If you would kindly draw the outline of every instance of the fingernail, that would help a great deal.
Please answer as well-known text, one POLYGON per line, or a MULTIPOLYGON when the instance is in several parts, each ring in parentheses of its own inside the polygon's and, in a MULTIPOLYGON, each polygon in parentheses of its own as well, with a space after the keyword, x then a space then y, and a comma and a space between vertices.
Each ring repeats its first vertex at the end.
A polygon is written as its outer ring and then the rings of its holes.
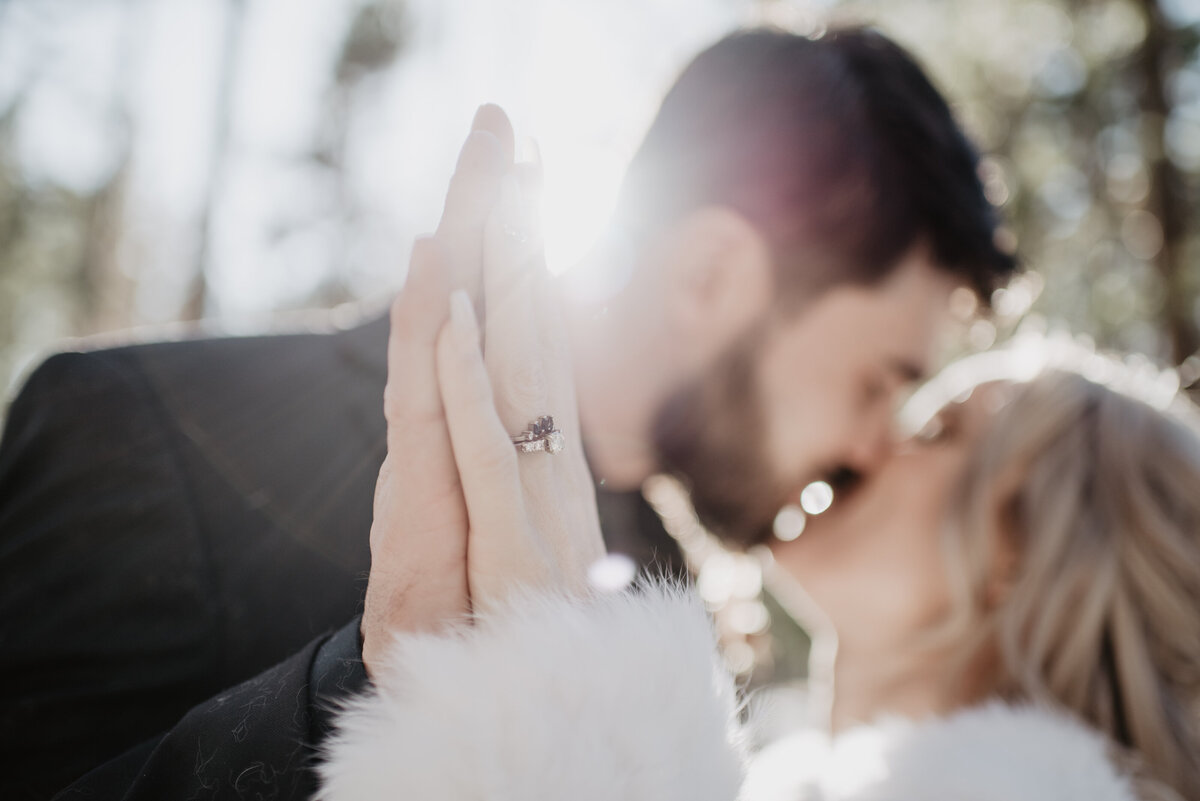
POLYGON ((450 312, 451 326, 454 336, 462 345, 476 346, 478 335, 478 327, 470 298, 464 290, 456 289, 450 295, 450 312))

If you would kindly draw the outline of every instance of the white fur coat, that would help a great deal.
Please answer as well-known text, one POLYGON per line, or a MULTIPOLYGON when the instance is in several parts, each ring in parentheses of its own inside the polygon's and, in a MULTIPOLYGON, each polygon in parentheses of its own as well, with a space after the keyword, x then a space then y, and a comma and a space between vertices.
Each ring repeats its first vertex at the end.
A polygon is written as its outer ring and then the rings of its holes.
POLYGON ((581 601, 554 597, 526 597, 468 629, 444 635, 399 637, 387 672, 376 678, 377 690, 347 706, 322 766, 321 801, 373 801, 381 799, 576 801, 952 801, 1134 801, 1129 784, 1109 763, 1103 738, 1064 716, 1044 709, 991 705, 930 722, 888 720, 831 738, 809 731, 780 741, 748 761, 731 678, 723 671, 705 611, 683 590, 658 586, 581 601))

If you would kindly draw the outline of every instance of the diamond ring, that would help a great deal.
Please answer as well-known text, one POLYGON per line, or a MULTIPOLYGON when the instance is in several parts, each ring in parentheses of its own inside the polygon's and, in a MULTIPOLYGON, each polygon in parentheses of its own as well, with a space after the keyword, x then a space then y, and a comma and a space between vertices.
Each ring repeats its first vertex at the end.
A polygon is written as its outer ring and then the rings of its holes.
POLYGON ((556 454, 562 451, 565 445, 565 439, 561 431, 555 428, 554 419, 550 416, 545 414, 532 423, 530 427, 518 435, 511 438, 514 445, 520 453, 530 453, 542 451, 552 454, 556 454))

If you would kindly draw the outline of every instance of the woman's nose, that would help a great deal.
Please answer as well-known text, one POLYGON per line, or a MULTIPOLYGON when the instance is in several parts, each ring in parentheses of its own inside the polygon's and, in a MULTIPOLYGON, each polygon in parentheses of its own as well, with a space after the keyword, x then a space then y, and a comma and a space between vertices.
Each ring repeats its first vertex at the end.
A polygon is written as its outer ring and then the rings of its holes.
POLYGON ((891 415, 886 415, 860 430, 849 456, 849 466, 860 474, 865 475, 875 472, 892 454, 896 446, 896 435, 891 415))

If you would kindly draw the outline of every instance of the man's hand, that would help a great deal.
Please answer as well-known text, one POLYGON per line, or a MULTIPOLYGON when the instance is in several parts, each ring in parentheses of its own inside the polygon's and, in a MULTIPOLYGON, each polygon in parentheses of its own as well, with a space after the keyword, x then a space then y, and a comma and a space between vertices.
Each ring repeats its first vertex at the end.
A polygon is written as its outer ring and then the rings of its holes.
POLYGON ((455 288, 465 289, 481 307, 484 228, 499 195, 501 180, 513 165, 513 132, 505 113, 494 105, 479 109, 450 184, 442 217, 435 236, 415 243, 405 287, 392 305, 388 355, 388 377, 384 399, 388 451, 377 481, 370 541, 372 562, 362 623, 363 657, 368 673, 373 675, 390 640, 389 631, 430 629, 463 616, 469 611, 467 572, 467 514, 437 383, 435 341, 447 317, 449 293, 455 288))
MULTIPOLYGON (((511 124, 503 110, 494 105, 483 105, 476 114, 471 132, 463 148, 448 190, 442 217, 438 225, 435 236, 444 249, 452 277, 453 288, 464 289, 474 302, 476 309, 481 308, 484 236, 485 224, 497 205, 503 178, 512 170, 514 162, 514 134, 511 124)), ((439 308, 444 314, 447 306, 444 302, 439 308)))

